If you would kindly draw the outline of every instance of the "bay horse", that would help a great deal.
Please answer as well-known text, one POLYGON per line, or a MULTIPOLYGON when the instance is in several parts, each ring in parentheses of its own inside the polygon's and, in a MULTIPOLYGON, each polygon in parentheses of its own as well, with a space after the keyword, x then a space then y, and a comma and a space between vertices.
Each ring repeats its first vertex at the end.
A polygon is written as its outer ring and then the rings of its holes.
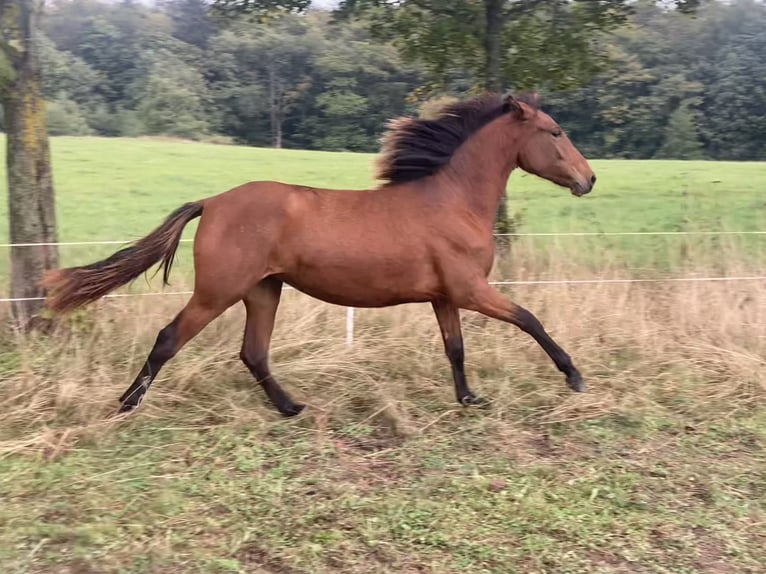
POLYGON ((184 226, 194 218, 201 217, 194 241, 194 292, 183 309, 160 333, 140 372, 119 400, 121 413, 137 408, 164 364, 201 330, 232 305, 242 300, 247 310, 241 358, 277 410, 284 416, 298 415, 305 406, 294 401, 273 378, 268 365, 269 347, 283 283, 323 301, 350 307, 382 307, 427 301, 433 307, 451 368, 457 401, 463 406, 487 406, 488 401, 472 393, 466 381, 459 309, 471 310, 513 324, 533 337, 564 375, 571 390, 585 391, 583 380, 568 354, 552 339, 532 313, 503 296, 487 282, 494 258, 493 222, 510 174, 517 167, 571 190, 576 197, 589 193, 597 180, 591 167, 554 120, 540 109, 535 97, 488 94, 447 106, 435 119, 401 118, 391 121, 383 138, 377 176, 383 183, 373 190, 324 189, 258 180, 180 207, 148 235, 98 263, 48 272, 43 279, 49 309, 62 313, 94 301, 134 279, 159 262, 166 284, 184 226))

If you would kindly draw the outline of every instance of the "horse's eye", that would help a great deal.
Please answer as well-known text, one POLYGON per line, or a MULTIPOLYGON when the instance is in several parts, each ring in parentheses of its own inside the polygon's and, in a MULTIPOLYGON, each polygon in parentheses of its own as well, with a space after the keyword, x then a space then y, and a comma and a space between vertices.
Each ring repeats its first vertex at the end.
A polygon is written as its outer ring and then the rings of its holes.
POLYGON ((558 138, 562 136, 563 132, 561 131, 563 130, 557 129, 552 132, 551 132, 554 138, 558 138))

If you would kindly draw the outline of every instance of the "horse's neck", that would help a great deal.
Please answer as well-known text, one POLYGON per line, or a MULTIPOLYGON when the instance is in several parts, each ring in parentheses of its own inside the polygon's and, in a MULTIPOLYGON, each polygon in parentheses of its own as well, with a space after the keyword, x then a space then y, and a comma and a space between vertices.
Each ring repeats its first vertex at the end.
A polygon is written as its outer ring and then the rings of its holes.
POLYGON ((484 127, 459 148, 444 171, 445 184, 450 185, 474 213, 492 227, 502 195, 505 191, 508 179, 512 171, 517 167, 518 145, 520 134, 511 132, 508 128, 508 124, 501 121, 495 121, 484 127))

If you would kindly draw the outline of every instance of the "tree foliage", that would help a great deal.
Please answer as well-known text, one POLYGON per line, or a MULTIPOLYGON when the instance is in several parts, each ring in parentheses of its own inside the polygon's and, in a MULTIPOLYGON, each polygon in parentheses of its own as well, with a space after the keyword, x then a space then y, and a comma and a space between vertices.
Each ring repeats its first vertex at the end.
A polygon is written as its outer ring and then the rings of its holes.
POLYGON ((243 13, 249 16, 254 20, 263 22, 279 14, 300 13, 305 11, 311 5, 311 0, 213 0, 213 5, 217 14, 221 16, 239 18, 243 13))
MULTIPOLYGON (((631 0, 453 0, 446 2, 439 0, 343 0, 337 12, 342 19, 357 16, 366 20, 377 37, 393 41, 407 60, 421 62, 429 74, 435 88, 442 88, 456 74, 469 73, 469 85, 473 88, 499 90, 510 87, 517 89, 545 87, 555 89, 570 88, 581 85, 606 66, 605 33, 625 23, 634 8, 631 0)), ((663 0, 662 5, 688 12, 697 8, 701 0, 663 0)))
POLYGON ((679 13, 664 11, 648 1, 638 3, 630 26, 617 32, 610 45, 614 62, 612 69, 581 88, 549 97, 551 108, 568 127, 572 135, 587 152, 606 157, 644 158, 657 156, 680 157, 667 142, 671 119, 679 126, 681 116, 702 144, 701 154, 712 159, 766 159, 763 138, 766 119, 766 91, 762 80, 766 75, 766 5, 752 0, 735 0, 728 4, 713 2, 702 8, 696 18, 691 19, 679 13))
MULTIPOLYGON (((374 152, 387 119, 416 111, 431 98, 462 96, 487 84, 486 0, 346 1, 336 14, 310 9, 308 2, 251 2, 252 17, 223 18, 220 2, 212 12, 206 0, 163 0, 155 4, 93 0, 71 0, 51 5, 40 48, 44 67, 43 87, 54 133, 114 135, 164 134, 198 139, 221 133, 245 144, 374 152)), ((766 5, 754 0, 723 2, 659 2, 655 0, 580 2, 500 1, 503 11, 500 66, 501 87, 540 89, 545 107, 555 114, 577 143, 589 156, 638 158, 655 157, 765 159, 766 107, 766 5), (694 18, 681 13, 695 8, 694 18)))

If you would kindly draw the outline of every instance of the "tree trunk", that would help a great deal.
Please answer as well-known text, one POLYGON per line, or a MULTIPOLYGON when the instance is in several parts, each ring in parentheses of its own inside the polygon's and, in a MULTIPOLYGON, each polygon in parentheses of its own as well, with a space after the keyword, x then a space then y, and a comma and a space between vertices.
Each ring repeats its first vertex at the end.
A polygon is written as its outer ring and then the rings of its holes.
POLYGON ((282 148, 282 125, 281 102, 281 90, 278 90, 276 73, 273 67, 269 67, 269 83, 270 117, 272 140, 272 147, 277 148, 282 148))
POLYGON ((503 89, 501 73, 502 39, 502 31, 504 20, 504 0, 484 0, 485 10, 485 35, 486 65, 484 82, 485 88, 489 91, 499 92, 503 89))
POLYGON ((282 126, 282 116, 281 111, 277 108, 275 116, 275 124, 274 147, 280 150, 282 147, 282 141, 283 137, 282 126))
MULTIPOLYGON (((484 0, 485 12, 485 44, 486 58, 484 83, 486 90, 494 92, 501 92, 503 85, 501 70, 502 42, 502 30, 504 22, 504 0, 484 0)), ((500 233, 509 233, 509 227, 506 192, 501 198, 495 222, 495 232, 500 233)), ((500 245, 506 243, 501 239, 500 245)))
MULTIPOLYGON (((0 58, 6 58, 10 74, 0 86, 0 96, 4 110, 7 136, 7 168, 10 234, 10 243, 55 243, 57 239, 50 154, 45 118, 45 108, 41 90, 41 73, 36 35, 44 2, 37 0, 0 0, 0 58)), ((38 285, 45 270, 58 267, 58 252, 55 244, 29 247, 16 247, 11 249, 11 297, 24 299, 44 297, 44 290, 38 285)), ((12 302, 13 315, 22 328, 30 328, 39 317, 43 307, 42 300, 12 302)))

